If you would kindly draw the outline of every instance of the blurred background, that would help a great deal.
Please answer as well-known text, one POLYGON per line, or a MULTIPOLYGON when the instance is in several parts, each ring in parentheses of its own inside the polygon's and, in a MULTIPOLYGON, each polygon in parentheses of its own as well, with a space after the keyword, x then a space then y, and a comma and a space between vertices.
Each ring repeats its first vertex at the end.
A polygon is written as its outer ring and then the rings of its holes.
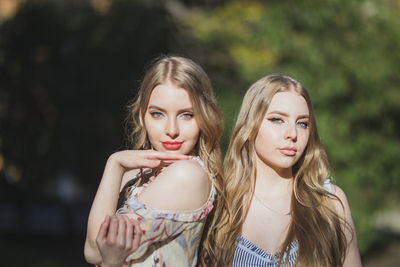
POLYGON ((244 93, 251 84, 262 76, 273 73, 283 73, 298 79, 309 91, 315 108, 320 135, 329 157, 337 184, 346 192, 355 222, 364 266, 398 266, 400 255, 400 33, 400 0, 299 0, 293 1, 153 0, 0 0, 0 249, 4 266, 88 266, 83 257, 83 248, 88 212, 100 179, 106 159, 112 153, 126 147, 124 124, 127 102, 134 97, 146 66, 157 56, 170 53, 190 57, 202 65, 212 80, 220 106, 225 116, 225 131, 221 146, 226 150, 231 130, 244 93))

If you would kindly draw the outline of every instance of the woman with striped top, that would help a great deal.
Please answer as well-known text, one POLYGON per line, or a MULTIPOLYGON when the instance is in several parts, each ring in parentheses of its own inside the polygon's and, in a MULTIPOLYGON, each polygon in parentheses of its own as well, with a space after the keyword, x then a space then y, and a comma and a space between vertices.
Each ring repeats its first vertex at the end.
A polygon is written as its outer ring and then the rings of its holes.
POLYGON ((205 255, 208 266, 348 266, 356 267, 361 265, 354 226, 349 206, 344 193, 340 188, 330 183, 330 171, 327 157, 318 135, 315 118, 307 91, 299 82, 289 77, 280 75, 270 75, 259 80, 251 86, 245 96, 232 136, 225 161, 226 197, 228 206, 224 209, 217 209, 210 230, 213 234, 208 242, 215 242, 213 253, 205 255))

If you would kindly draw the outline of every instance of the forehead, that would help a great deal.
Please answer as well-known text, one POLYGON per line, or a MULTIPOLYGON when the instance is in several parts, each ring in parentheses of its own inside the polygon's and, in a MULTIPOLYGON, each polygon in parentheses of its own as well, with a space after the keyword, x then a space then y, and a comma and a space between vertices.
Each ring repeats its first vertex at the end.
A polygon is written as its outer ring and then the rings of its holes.
POLYGON ((184 108, 188 108, 192 107, 192 103, 188 91, 182 88, 176 86, 169 82, 168 83, 157 85, 153 90, 150 96, 149 102, 149 106, 154 105, 159 107, 163 107, 167 106, 169 107, 184 108))
POLYGON ((274 95, 268 108, 267 113, 272 112, 276 112, 276 111, 289 114, 294 114, 309 115, 309 110, 305 98, 301 95, 296 92, 290 91, 285 92, 279 92, 274 95))

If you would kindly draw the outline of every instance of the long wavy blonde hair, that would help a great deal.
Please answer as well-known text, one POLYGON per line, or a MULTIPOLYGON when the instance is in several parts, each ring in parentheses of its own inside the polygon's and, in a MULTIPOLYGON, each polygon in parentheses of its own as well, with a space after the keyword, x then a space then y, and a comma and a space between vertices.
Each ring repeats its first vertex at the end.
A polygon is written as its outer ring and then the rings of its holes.
POLYGON ((244 97, 241 109, 234 128, 224 164, 226 184, 225 192, 228 205, 226 209, 216 211, 216 215, 210 229, 216 229, 214 239, 215 244, 213 253, 207 255, 206 261, 209 266, 230 266, 232 263, 236 241, 239 236, 254 194, 256 175, 256 157, 254 143, 264 117, 272 98, 277 92, 288 91, 294 91, 303 96, 307 103, 310 115, 309 124, 310 137, 305 151, 299 160, 293 167, 293 186, 291 208, 291 220, 288 233, 280 249, 280 263, 285 264, 282 254, 289 249, 291 241, 298 240, 299 248, 296 263, 302 266, 342 266, 347 248, 346 238, 343 227, 347 227, 343 220, 339 217, 331 200, 333 198, 341 202, 337 197, 324 189, 323 185, 325 180, 330 177, 330 169, 326 154, 317 132, 315 117, 307 90, 299 82, 289 77, 281 75, 270 75, 259 80, 251 86, 244 97))
MULTIPOLYGON (((133 149, 149 149, 151 145, 147 136, 146 130, 141 122, 144 118, 152 91, 158 85, 166 83, 168 81, 180 88, 185 89, 188 93, 193 106, 194 117, 200 129, 199 139, 194 149, 194 154, 198 155, 203 161, 209 176, 214 178, 213 181, 218 193, 213 205, 217 207, 224 204, 224 194, 222 190, 224 187, 224 181, 222 178, 222 165, 219 141, 223 132, 223 117, 217 105, 212 86, 208 76, 200 66, 191 60, 183 57, 175 56, 164 56, 155 60, 144 76, 143 80, 136 99, 133 103, 128 106, 130 112, 127 120, 128 126, 128 136, 133 149)), ((206 241, 203 244, 202 251, 206 251, 212 249, 212 245, 206 241)), ((207 229, 207 223, 212 220, 214 212, 208 215, 205 229, 207 229)), ((204 231, 202 239, 207 240, 208 231, 204 231)))

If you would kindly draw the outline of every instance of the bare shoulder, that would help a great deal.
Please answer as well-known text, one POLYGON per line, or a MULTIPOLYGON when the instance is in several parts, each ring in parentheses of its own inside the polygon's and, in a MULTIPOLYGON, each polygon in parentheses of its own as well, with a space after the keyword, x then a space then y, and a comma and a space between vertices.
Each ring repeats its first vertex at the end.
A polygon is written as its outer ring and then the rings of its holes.
POLYGON ((351 221, 351 213, 349 204, 345 193, 340 187, 336 185, 332 185, 332 193, 337 196, 340 201, 340 202, 336 199, 334 199, 332 200, 338 214, 342 217, 346 218, 347 222, 350 218, 351 221))
POLYGON ((164 169, 162 173, 158 175, 140 195, 139 198, 143 203, 153 208, 171 210, 192 210, 200 207, 208 200, 212 182, 203 168, 197 161, 191 160, 182 160, 172 164, 164 169))
POLYGON ((337 196, 342 203, 343 205, 348 204, 347 198, 345 192, 338 186, 333 184, 331 185, 332 187, 332 193, 337 196))
POLYGON ((350 209, 350 207, 346 195, 342 189, 338 186, 332 184, 332 193, 336 195, 340 199, 341 203, 336 199, 333 199, 336 210, 339 216, 343 218, 347 224, 347 227, 343 228, 346 230, 344 230, 348 244, 348 248, 343 267, 362 267, 358 246, 357 237, 355 229, 354 223, 350 209))
MULTIPOLYGON (((210 188, 211 182, 206 172, 201 165, 197 161, 193 160, 182 160, 172 164, 165 169, 156 179, 161 183, 167 183, 171 185, 179 191, 192 192, 193 193, 199 192, 206 193, 207 197, 210 188)), ((181 193, 183 192, 176 192, 181 193)))
MULTIPOLYGON (((210 183, 210 180, 206 172, 199 162, 192 160, 182 160, 174 163, 169 166, 160 174, 160 178, 164 177, 168 177, 169 180, 176 180, 177 183, 191 184, 195 183, 197 185, 205 184, 206 185, 210 183)), ((174 181, 169 181, 172 182, 174 181)))

